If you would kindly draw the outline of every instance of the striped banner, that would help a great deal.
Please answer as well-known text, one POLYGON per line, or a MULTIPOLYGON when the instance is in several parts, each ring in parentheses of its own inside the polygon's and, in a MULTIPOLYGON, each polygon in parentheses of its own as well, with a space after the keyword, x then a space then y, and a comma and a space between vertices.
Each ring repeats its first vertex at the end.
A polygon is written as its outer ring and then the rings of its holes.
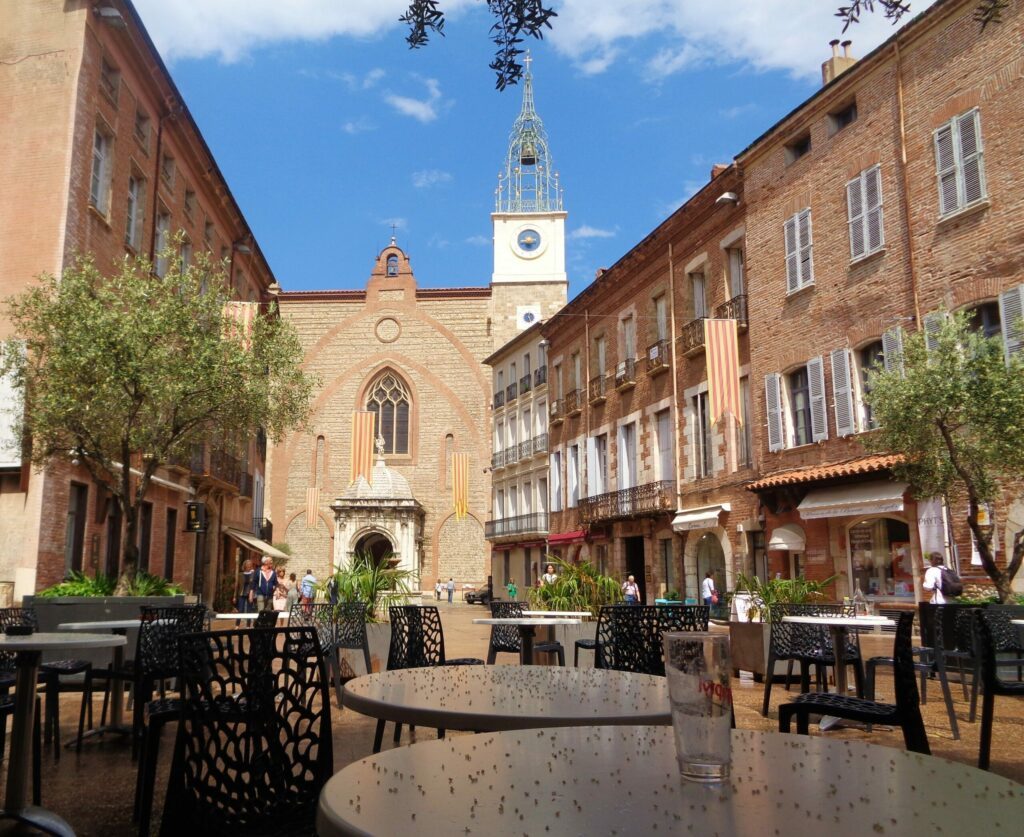
POLYGON ((306 527, 310 529, 315 529, 317 525, 320 499, 320 488, 317 486, 308 486, 306 494, 306 527))
POLYGON ((465 453, 453 453, 452 458, 452 479, 453 501, 456 518, 460 519, 468 513, 469 502, 469 456, 465 453))
POLYGON ((240 337, 243 343, 244 348, 248 351, 251 346, 251 338, 253 327, 257 313, 258 303, 252 302, 230 301, 224 304, 223 313, 225 320, 225 335, 234 338, 240 337))
POLYGON ((742 412, 740 408, 739 364, 737 320, 733 319, 705 319, 705 341, 707 364, 709 417, 713 425, 726 413, 731 413, 738 423, 742 423, 742 412))
POLYGON ((352 447, 350 483, 354 483, 359 476, 363 476, 368 483, 372 481, 373 453, 374 445, 375 413, 371 411, 354 411, 352 415, 352 447))

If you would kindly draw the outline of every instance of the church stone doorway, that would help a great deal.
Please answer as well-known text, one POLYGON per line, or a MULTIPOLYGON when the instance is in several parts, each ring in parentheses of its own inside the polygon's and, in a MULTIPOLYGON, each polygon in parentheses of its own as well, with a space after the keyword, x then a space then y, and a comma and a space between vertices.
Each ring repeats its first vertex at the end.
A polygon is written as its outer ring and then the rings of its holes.
POLYGON ((379 565, 389 559, 389 563, 398 563, 393 557, 394 549, 389 539, 380 533, 371 533, 360 538, 356 545, 355 553, 363 555, 369 555, 375 564, 379 565))

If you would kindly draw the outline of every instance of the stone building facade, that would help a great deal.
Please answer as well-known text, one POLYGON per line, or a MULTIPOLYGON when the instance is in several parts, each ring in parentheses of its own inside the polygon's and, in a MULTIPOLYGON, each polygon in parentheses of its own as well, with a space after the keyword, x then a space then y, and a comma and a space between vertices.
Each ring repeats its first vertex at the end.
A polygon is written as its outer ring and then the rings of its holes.
MULTIPOLYGON (((127 255, 153 255, 178 230, 186 236, 183 255, 203 250, 230 263, 231 279, 238 300, 268 301, 276 282, 242 213, 177 88, 130 2, 105 1, 103 15, 91 1, 5 3, 4 37, 0 42, 0 167, 4 184, 0 197, 0 298, 21 292, 42 273, 59 274, 79 254, 89 254, 103 270, 127 255)), ((228 531, 254 537, 263 529, 262 499, 264 444, 254 438, 235 450, 199 449, 188 463, 161 471, 151 489, 142 520, 143 567, 213 596, 223 575, 233 578, 236 561, 255 552, 228 531), (210 532, 204 542, 184 532, 186 500, 204 500, 210 513, 210 532)), ((0 582, 13 583, 15 599, 61 580, 68 570, 119 572, 122 522, 108 492, 70 459, 55 461, 42 472, 33 472, 16 443, 0 445, 0 582)), ((11 336, 10 323, 0 318, 0 339, 11 336)))

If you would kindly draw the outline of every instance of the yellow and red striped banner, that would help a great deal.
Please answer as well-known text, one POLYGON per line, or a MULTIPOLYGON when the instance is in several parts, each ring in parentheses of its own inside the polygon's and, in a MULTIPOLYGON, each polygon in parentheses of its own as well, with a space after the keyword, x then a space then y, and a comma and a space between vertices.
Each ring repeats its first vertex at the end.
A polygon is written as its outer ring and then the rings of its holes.
POLYGON ((248 351, 251 346, 251 337, 257 311, 258 303, 252 302, 230 301, 225 303, 223 310, 223 315, 226 321, 225 326, 225 335, 234 338, 240 337, 244 348, 248 351))
POLYGON ((707 362, 708 394, 709 417, 714 425, 724 413, 731 413, 738 423, 742 423, 742 413, 740 407, 739 362, 737 321, 733 319, 705 319, 705 343, 707 362))
POLYGON ((376 413, 370 411, 354 411, 352 415, 352 449, 350 483, 355 481, 360 476, 371 482, 373 459, 375 420, 376 413))
POLYGON ((460 519, 468 513, 469 501, 469 456, 465 453, 452 453, 452 479, 453 501, 456 518, 460 519))
POLYGON ((306 494, 306 526, 311 529, 315 529, 317 525, 320 499, 320 488, 317 486, 308 486, 306 494))

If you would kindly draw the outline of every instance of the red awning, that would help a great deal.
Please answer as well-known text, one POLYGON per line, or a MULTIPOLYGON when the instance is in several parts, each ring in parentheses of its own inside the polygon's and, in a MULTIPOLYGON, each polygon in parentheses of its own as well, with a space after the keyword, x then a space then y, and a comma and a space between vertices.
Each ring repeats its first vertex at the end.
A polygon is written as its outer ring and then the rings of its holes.
POLYGON ((586 530, 577 530, 571 532, 561 533, 549 535, 548 540, 549 545, 580 543, 584 541, 586 534, 586 530))

